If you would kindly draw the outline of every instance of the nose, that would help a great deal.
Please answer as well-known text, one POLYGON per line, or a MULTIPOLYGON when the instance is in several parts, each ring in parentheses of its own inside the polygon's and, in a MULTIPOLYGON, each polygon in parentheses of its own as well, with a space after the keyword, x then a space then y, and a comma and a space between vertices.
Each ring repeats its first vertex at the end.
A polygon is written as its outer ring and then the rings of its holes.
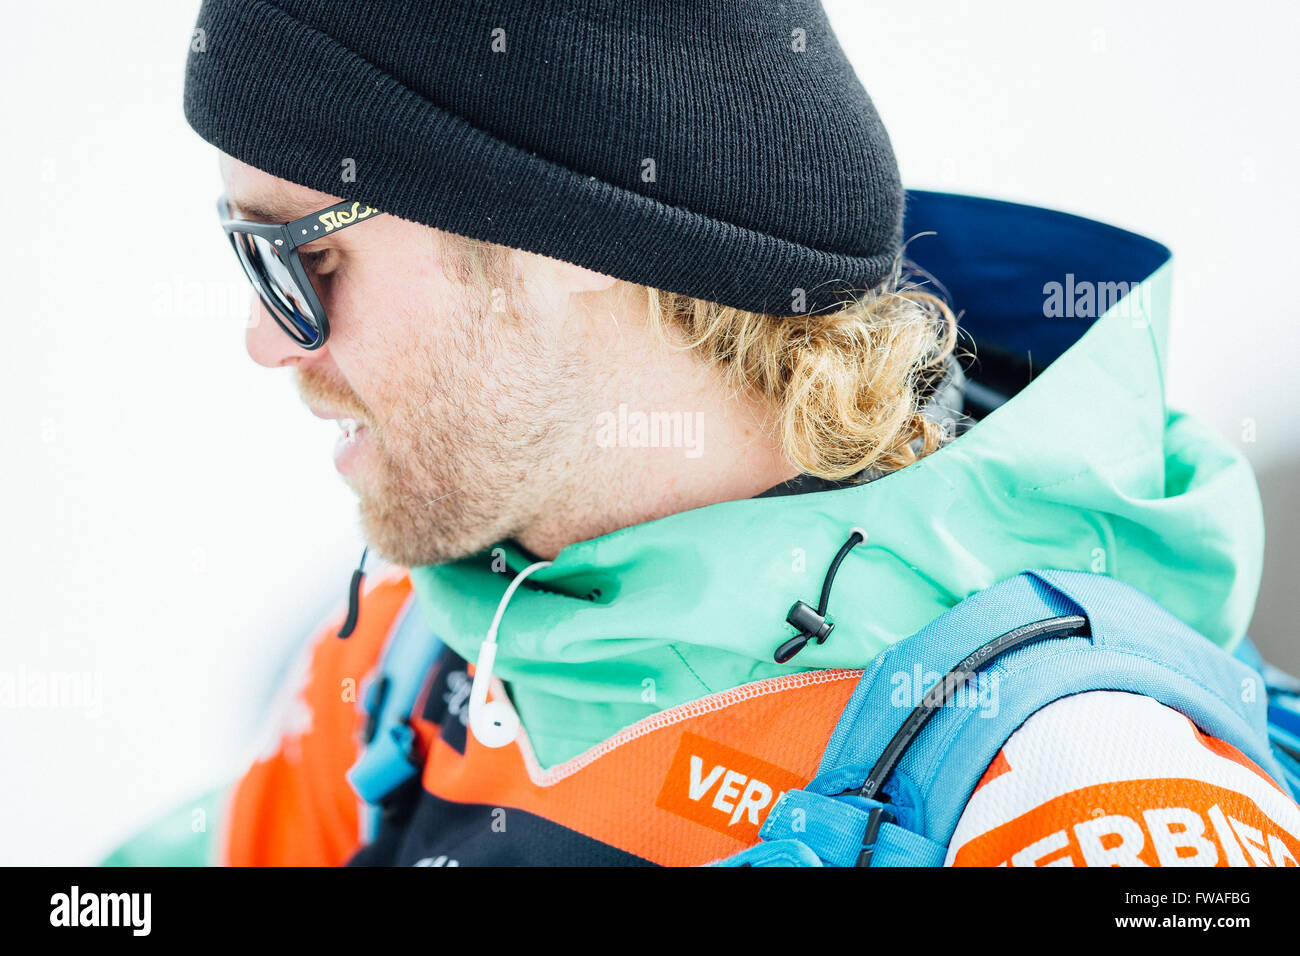
POLYGON ((270 368, 294 365, 317 353, 300 348, 284 331, 271 315, 259 296, 254 292, 251 297, 250 311, 247 323, 245 342, 249 356, 258 364, 270 368))

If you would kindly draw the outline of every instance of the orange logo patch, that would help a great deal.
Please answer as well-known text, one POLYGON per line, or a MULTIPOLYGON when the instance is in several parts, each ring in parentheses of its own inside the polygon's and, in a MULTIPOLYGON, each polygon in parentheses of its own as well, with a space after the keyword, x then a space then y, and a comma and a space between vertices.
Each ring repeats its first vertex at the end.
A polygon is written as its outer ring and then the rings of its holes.
POLYGON ((1260 810, 1253 800, 1240 793, 1199 780, 1168 778, 1107 783, 1075 790, 1047 802, 1033 810, 964 844, 954 857, 955 866, 1161 866, 1187 865, 1226 866, 1297 866, 1300 842, 1260 810))
POLYGON ((760 827, 769 810, 786 790, 799 787, 806 781, 797 775, 754 756, 718 743, 685 730, 657 800, 656 806, 748 844, 756 841, 760 827))

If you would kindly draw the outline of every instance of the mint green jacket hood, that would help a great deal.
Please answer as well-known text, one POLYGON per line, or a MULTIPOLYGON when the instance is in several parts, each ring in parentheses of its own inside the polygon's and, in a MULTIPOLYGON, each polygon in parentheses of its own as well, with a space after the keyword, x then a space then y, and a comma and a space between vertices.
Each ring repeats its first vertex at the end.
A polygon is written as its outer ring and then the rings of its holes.
MULTIPOLYGON (((968 596, 1027 568, 1054 568, 1106 573, 1142 590, 1226 650, 1242 639, 1256 599, 1262 565, 1263 517, 1252 472, 1241 454, 1201 424, 1166 407, 1163 390, 1171 276, 1169 250, 1140 236, 1063 213, 971 197, 910 191, 906 234, 933 233, 912 241, 908 253, 944 285, 978 356, 1027 356, 1038 374, 1007 401, 938 451, 906 468, 854 488, 718 503, 569 545, 513 595, 502 620, 495 672, 509 687, 534 752, 544 768, 569 759, 640 718, 742 684, 800 670, 866 666, 879 653, 968 596), (828 612, 836 627, 825 644, 811 643, 787 666, 774 663, 773 651, 794 633, 784 619, 796 599, 815 605, 828 565, 855 525, 866 529, 870 540, 847 555, 835 580, 828 612)), ((530 559, 508 542, 470 558, 410 572, 420 608, 436 634, 461 657, 474 660, 509 581, 530 559)), ((975 362, 967 397, 988 389, 975 362)))

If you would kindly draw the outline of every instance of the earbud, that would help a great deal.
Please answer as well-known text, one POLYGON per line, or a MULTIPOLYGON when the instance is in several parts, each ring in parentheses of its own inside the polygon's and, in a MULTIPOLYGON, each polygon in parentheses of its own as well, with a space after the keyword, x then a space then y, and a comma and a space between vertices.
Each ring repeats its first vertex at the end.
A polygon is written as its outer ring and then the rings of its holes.
POLYGON ((498 748, 506 746, 513 742, 519 730, 519 718, 513 707, 506 701, 486 701, 487 693, 497 648, 495 641, 483 643, 478 658, 469 701, 469 726, 475 738, 483 745, 490 748, 498 748))
POLYGON ((515 591, 527 576, 550 565, 549 560, 532 564, 523 570, 511 581, 499 604, 476 663, 469 703, 469 728, 476 740, 485 747, 496 748, 507 746, 515 740, 520 728, 520 721, 517 713, 508 701, 503 700, 488 702, 487 697, 497 650, 496 638, 504 611, 515 591))

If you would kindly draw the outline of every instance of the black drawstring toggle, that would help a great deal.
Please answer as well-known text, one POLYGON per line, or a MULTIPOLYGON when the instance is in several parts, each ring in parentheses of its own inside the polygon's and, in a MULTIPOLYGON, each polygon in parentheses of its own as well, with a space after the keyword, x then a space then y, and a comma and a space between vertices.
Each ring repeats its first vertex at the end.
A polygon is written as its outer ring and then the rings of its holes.
POLYGON ((829 621, 806 603, 798 601, 790 608, 786 620, 800 633, 779 647, 773 656, 777 663, 785 663, 795 656, 808 642, 815 639, 819 645, 824 642, 834 628, 834 623, 829 621))
POLYGON ((826 618, 831 586, 840 565, 846 555, 858 544, 867 541, 866 531, 854 527, 848 540, 841 548, 832 562, 824 581, 819 606, 815 609, 801 601, 796 601, 789 610, 786 620, 798 633, 779 647, 774 654, 774 661, 784 664, 790 660, 811 641, 815 640, 819 645, 825 642, 835 625, 826 618))

